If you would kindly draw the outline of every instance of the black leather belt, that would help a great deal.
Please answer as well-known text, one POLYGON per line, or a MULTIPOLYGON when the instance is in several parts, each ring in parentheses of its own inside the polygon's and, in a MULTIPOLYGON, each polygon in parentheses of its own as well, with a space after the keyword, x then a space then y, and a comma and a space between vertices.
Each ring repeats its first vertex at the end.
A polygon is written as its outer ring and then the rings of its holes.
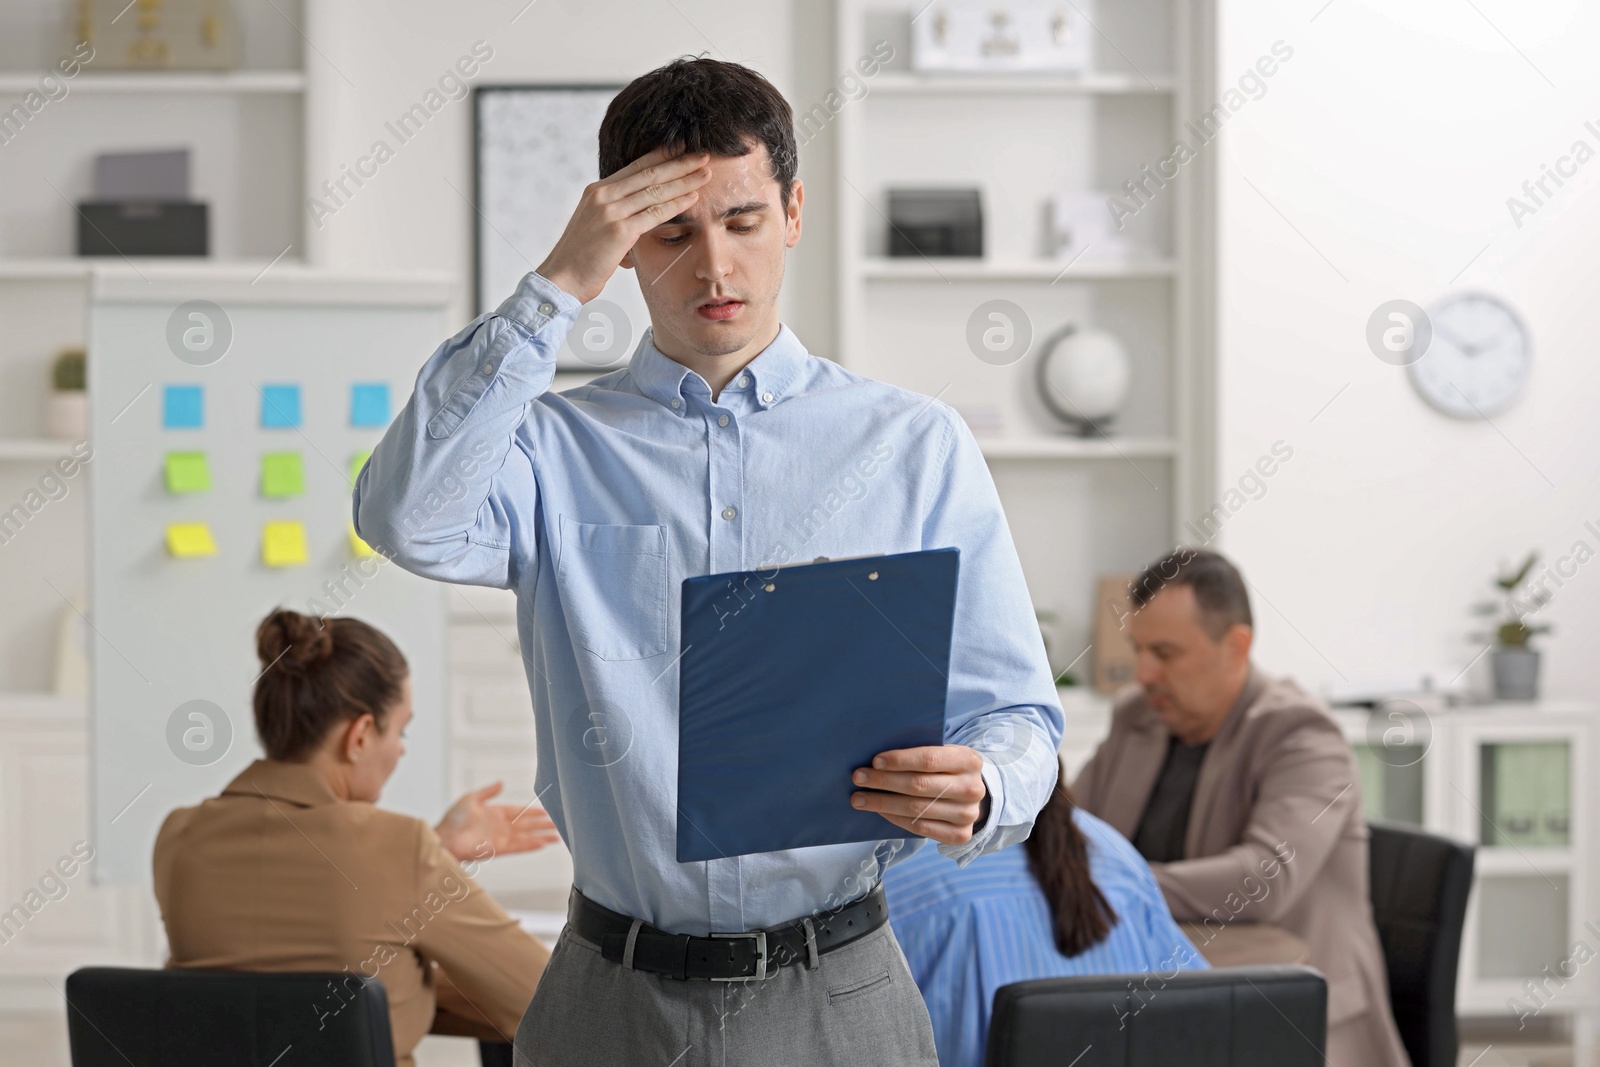
MULTIPOLYGON (((782 966, 809 960, 806 918, 772 929, 733 933, 713 933, 705 937, 668 933, 598 905, 574 889, 570 895, 568 922, 574 933, 600 946, 604 959, 681 980, 740 981, 766 979, 782 966)), ((819 956, 854 942, 888 922, 887 903, 881 885, 866 896, 837 909, 808 917, 814 937, 810 950, 819 956)))

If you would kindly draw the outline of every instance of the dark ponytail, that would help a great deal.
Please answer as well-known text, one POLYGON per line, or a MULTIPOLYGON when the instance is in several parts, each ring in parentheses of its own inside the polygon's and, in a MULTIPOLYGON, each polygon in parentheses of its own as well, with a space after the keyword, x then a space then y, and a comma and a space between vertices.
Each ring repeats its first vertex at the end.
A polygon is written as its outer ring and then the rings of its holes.
POLYGON ((285 609, 274 610, 259 624, 256 635, 258 655, 263 669, 254 687, 253 706, 258 737, 269 759, 300 763, 310 757, 334 728, 370 713, 379 729, 384 729, 391 707, 400 700, 408 668, 405 658, 389 638, 369 624, 353 618, 316 618, 285 609))
POLYGON ((1026 844, 1029 865, 1050 907, 1055 944, 1064 957, 1074 957, 1105 940, 1118 917, 1090 874, 1087 840, 1073 819, 1074 802, 1063 771, 1047 803, 1038 815, 1026 844))

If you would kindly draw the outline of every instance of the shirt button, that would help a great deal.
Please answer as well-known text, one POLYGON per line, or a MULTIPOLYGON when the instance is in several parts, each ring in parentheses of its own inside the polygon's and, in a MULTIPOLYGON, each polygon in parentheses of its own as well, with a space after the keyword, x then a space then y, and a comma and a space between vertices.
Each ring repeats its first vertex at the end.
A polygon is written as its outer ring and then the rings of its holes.
POLYGON ((485 376, 492 376, 494 373, 494 366, 491 362, 487 362, 481 366, 481 373, 485 376))
POLYGON ((747 375, 740 375, 736 381, 736 385, 741 388, 746 387, 749 383, 747 375))
POLYGON ((718 427, 726 427, 729 422, 729 417, 726 415, 720 415, 717 420, 718 427))
POLYGON ((539 305, 538 311, 546 316, 551 315, 554 311, 554 305, 548 302, 544 302, 539 305))
POLYGON ((722 519, 732 521, 736 516, 736 509, 730 506, 731 507, 725 507, 721 513, 722 519))
POLYGON ((681 400, 676 398, 670 401, 672 408, 677 409, 681 408, 681 400))
POLYGON ((769 391, 762 393, 762 399, 764 403, 772 403, 774 399, 774 394, 769 391))

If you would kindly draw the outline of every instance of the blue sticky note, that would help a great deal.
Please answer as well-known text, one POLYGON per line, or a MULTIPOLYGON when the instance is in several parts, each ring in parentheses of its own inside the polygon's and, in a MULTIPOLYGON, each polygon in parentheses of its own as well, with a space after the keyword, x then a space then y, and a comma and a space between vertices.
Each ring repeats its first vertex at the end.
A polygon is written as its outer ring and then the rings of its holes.
POLYGON ((300 389, 298 385, 279 384, 262 386, 261 426, 269 428, 295 428, 301 426, 301 410, 300 389))
POLYGON ((168 429, 199 428, 203 427, 203 398, 202 387, 197 385, 168 385, 164 387, 163 408, 163 426, 168 429))
POLYGON ((389 387, 387 383, 356 383, 351 386, 351 401, 350 424, 357 427, 386 427, 390 421, 389 387))

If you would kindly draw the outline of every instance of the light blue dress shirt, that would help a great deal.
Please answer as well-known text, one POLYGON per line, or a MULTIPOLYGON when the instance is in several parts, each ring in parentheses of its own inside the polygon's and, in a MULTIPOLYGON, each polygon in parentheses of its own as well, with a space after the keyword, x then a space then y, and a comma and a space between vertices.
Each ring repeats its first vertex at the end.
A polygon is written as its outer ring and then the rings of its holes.
POLYGON ((982 1067, 995 993, 1001 986, 1020 981, 1073 975, 1159 973, 1170 977, 1176 969, 1204 969, 1209 966, 1174 920, 1148 865, 1127 840, 1102 820, 1076 809, 1073 818, 1088 840, 1091 876, 1118 917, 1107 938, 1074 958, 1064 957, 1055 946, 1049 905, 1029 867, 1025 846, 986 855, 960 869, 926 847, 890 868, 884 877, 891 923, 929 1010, 941 1067, 982 1067))
POLYGON ((992 810, 970 842, 944 850, 961 861, 1023 839, 1054 784, 1063 720, 1028 591, 998 497, 978 446, 955 411, 937 400, 862 377, 809 353, 788 326, 713 399, 704 378, 660 353, 646 330, 627 366, 563 393, 549 393, 557 353, 577 317, 577 299, 531 271, 507 300, 440 345, 419 373, 413 395, 376 448, 355 483, 354 520, 359 536, 409 571, 443 581, 509 588, 517 593, 520 643, 536 716, 537 794, 573 855, 575 887, 601 905, 673 932, 741 931, 776 925, 865 894, 904 842, 894 840, 809 848, 680 864, 675 860, 679 598, 683 578, 798 561, 956 546, 961 553, 947 702, 947 741, 980 749, 992 810))

